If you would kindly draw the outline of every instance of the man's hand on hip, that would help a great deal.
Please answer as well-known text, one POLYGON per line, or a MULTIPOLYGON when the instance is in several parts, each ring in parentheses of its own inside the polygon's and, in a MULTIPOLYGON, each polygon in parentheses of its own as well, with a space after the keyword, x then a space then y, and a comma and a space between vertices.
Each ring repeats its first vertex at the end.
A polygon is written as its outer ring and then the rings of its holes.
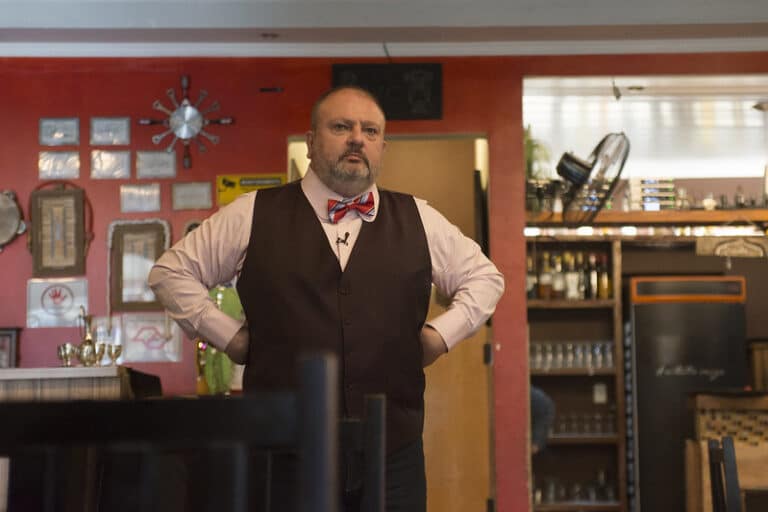
POLYGON ((422 329, 420 335, 423 352, 423 367, 426 367, 433 363, 439 357, 447 352, 447 347, 441 335, 432 327, 426 325, 422 329))
POLYGON ((234 337, 230 340, 225 349, 225 352, 234 363, 241 364, 245 364, 247 361, 249 342, 249 332, 247 326, 245 325, 237 331, 234 337))

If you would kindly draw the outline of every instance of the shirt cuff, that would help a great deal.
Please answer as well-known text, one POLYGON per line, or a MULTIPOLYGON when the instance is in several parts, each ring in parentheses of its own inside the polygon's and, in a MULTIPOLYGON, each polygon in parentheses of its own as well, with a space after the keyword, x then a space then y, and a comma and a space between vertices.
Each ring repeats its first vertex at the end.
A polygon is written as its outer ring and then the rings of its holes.
POLYGON ((453 308, 426 322, 426 324, 435 329, 442 337, 449 351, 457 344, 471 334, 471 330, 462 312, 457 308, 453 308))
POLYGON ((197 330, 200 337, 209 342, 216 348, 220 350, 225 350, 228 344, 245 322, 233 318, 216 308, 213 308, 207 315, 197 330))

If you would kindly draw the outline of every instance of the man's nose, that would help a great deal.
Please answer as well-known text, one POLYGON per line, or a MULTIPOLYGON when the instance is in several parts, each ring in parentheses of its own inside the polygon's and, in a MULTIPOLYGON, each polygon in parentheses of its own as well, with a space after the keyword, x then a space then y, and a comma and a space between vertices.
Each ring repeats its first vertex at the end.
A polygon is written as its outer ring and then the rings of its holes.
POLYGON ((349 132, 348 140, 348 144, 353 145, 362 145, 364 140, 363 137, 362 126, 355 124, 349 132))

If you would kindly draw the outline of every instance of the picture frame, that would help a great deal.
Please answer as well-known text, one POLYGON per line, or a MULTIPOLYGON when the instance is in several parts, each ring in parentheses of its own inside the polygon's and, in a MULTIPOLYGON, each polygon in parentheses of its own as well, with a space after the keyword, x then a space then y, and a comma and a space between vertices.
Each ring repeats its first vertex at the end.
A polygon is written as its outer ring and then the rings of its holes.
POLYGON ((136 175, 137 179, 145 179, 172 178, 176 177, 176 153, 163 150, 161 151, 136 151, 136 175))
POLYGON ((90 145, 122 146, 130 144, 130 117, 92 117, 90 125, 90 145))
POLYGON ((0 328, 0 369, 7 368, 15 368, 18 364, 18 337, 19 329, 15 328, 0 328))
POLYGON ((172 183, 172 210, 188 210, 211 209, 213 205, 212 202, 212 184, 209 182, 187 182, 183 183, 172 183))
POLYGON ((161 207, 160 183, 153 183, 151 184, 128 184, 120 186, 120 209, 121 213, 134 213, 153 212, 160 211, 161 207))
POLYGON ((149 287, 147 280, 150 270, 154 263, 169 246, 170 234, 170 227, 167 221, 160 219, 148 219, 137 221, 114 221, 109 226, 109 298, 112 311, 134 312, 139 311, 163 311, 163 307, 149 287))
POLYGON ((130 151, 91 150, 91 179, 130 179, 131 166, 130 151))
POLYGON ((80 168, 80 156, 78 151, 40 151, 38 154, 38 177, 42 180, 71 179, 75 179, 79 178, 80 168))
POLYGON ((39 123, 39 144, 42 146, 56 146, 79 145, 79 118, 75 117, 69 117, 67 118, 40 118, 39 123))
POLYGON ((74 188, 72 189, 38 190, 32 192, 30 196, 30 213, 31 219, 30 246, 33 257, 33 277, 55 277, 85 275, 85 240, 84 207, 85 196, 83 189, 74 188))

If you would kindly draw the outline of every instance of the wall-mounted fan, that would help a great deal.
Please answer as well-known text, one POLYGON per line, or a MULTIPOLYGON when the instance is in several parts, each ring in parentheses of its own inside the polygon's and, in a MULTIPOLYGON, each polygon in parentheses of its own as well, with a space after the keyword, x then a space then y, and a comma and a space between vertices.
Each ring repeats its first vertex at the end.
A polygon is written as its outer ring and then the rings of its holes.
POLYGON ((578 226, 591 222, 603 206, 614 190, 629 153, 630 144, 628 139, 624 133, 610 133, 599 142, 587 160, 583 160, 570 153, 564 153, 557 166, 557 173, 565 179, 568 184, 563 197, 563 222, 568 225, 578 226))

